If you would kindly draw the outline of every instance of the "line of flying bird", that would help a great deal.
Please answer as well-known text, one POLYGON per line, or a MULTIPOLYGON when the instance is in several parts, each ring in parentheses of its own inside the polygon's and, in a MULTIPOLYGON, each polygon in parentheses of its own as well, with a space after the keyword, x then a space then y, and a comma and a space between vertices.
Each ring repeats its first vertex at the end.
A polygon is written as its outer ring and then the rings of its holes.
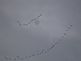
POLYGON ((31 19, 28 23, 23 23, 23 24, 18 20, 17 22, 19 26, 24 25, 22 26, 27 26, 33 22, 37 25, 40 23, 39 18, 43 15, 41 14, 35 18, 31 19))
MULTIPOLYGON (((19 56, 14 57, 13 61, 14 60, 15 61, 19 59, 22 60, 29 58, 32 58, 33 56, 37 56, 41 55, 45 53, 45 54, 49 52, 51 50, 58 44, 60 43, 58 42, 62 39, 59 39, 59 40, 52 44, 49 48, 45 49, 43 49, 39 52, 35 54, 33 54, 29 56, 24 56, 24 58, 22 58, 19 56)), ((23 25, 27 25, 26 26, 30 24, 34 21, 40 21, 36 19, 38 19, 43 15, 41 14, 35 18, 31 20, 29 20, 31 21, 26 24, 22 24, 18 21, 19 26, 23 25)), ((65 36, 67 35, 67 32, 68 31, 71 29, 72 25, 67 26, 67 29, 65 30, 66 32, 64 33, 63 34, 63 39, 64 37, 65 36)), ((7 60, 12 60, 10 57, 6 56, 4 56, 4 59, 7 60)), ((61 38, 62 38, 62 37, 61 36, 61 38)))

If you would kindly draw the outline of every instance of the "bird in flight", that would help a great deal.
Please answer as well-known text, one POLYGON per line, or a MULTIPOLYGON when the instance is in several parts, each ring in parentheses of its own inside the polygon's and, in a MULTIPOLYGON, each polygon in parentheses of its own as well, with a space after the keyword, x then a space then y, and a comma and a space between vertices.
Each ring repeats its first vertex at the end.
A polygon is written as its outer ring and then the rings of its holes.
POLYGON ((19 22, 21 21, 17 21, 18 25, 20 26, 23 25, 19 22))

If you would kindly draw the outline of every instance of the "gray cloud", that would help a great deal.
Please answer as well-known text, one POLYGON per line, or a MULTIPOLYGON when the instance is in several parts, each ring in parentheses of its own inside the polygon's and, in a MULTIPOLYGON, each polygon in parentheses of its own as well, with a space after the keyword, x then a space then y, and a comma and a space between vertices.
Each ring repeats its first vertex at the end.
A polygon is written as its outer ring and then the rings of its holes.
POLYGON ((29 57, 31 61, 81 61, 81 47, 80 49, 81 45, 81 27, 80 28, 81 24, 81 1, 79 0, 0 0, 0 56, 5 60, 14 60, 14 61, 18 59, 19 56, 20 60, 29 60, 29 57), (32 23, 28 26, 25 25, 29 22, 30 22, 31 19, 37 18, 41 13, 42 15, 38 20, 41 22, 36 22, 32 23), (20 25, 16 22, 18 21, 24 25, 22 26, 18 26, 20 25), (57 44, 55 45, 52 43, 57 42, 57 44), (38 23, 38 25, 35 24, 38 23), (61 40, 60 41, 60 42, 57 41, 61 40), (7 57, 8 56, 10 57, 7 57))

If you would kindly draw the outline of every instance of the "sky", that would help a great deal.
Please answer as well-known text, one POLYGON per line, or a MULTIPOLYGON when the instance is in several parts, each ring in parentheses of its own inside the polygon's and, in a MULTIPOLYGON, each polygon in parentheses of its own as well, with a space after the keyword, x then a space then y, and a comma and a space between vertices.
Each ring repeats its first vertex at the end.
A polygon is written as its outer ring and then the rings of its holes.
POLYGON ((6 60, 13 61, 81 61, 81 1, 79 0, 0 0, 0 61, 8 61, 6 60))

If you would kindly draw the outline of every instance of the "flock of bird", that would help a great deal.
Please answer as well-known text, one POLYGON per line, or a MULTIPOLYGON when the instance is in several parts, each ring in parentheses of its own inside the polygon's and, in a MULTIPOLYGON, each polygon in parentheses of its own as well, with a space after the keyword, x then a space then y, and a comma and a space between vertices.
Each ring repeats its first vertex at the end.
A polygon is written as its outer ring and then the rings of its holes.
MULTIPOLYGON (((50 48, 45 49, 41 49, 39 52, 32 54, 31 55, 22 57, 20 56, 11 57, 7 56, 3 56, 2 60, 5 61, 15 61, 20 60, 21 61, 25 60, 30 59, 35 56, 39 56, 45 54, 46 54, 53 49, 54 49, 54 47, 58 44, 60 43, 58 42, 63 40, 63 37, 64 39, 67 34, 67 31, 68 31, 72 28, 72 25, 70 25, 66 27, 68 28, 65 30, 66 32, 62 34, 64 35, 61 36, 61 39, 57 40, 54 44, 53 42, 51 46, 48 47, 50 48)), ((18 20, 19 26, 24 25, 24 26, 27 25, 26 26, 32 23, 33 22, 38 21, 35 19, 38 19, 41 15, 42 17, 41 13, 40 15, 33 19, 28 23, 27 24, 21 24, 18 20)))
POLYGON ((37 26, 40 22, 39 19, 42 15, 41 13, 40 15, 33 19, 31 19, 28 23, 24 23, 22 24, 18 19, 17 23, 20 25, 18 26, 27 26, 32 23, 34 22, 37 26))

